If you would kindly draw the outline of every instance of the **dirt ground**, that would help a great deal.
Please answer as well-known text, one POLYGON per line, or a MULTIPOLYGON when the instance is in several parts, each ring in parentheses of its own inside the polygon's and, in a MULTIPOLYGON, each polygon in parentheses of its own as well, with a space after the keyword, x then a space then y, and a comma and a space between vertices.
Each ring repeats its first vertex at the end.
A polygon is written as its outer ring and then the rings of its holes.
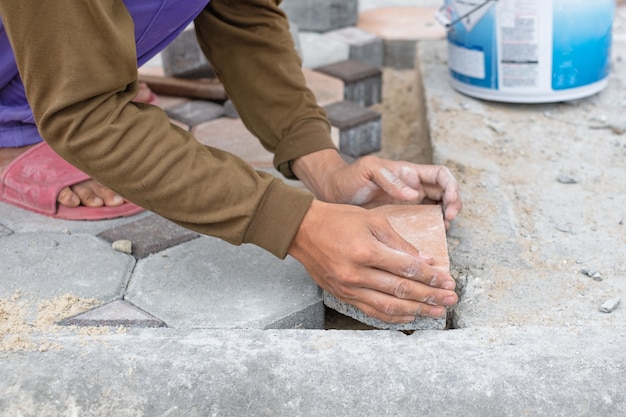
POLYGON ((413 69, 405 70, 399 70, 386 67, 383 71, 383 84, 382 88, 383 96, 382 103, 374 105, 372 109, 382 114, 382 148, 378 155, 382 157, 397 160, 404 160, 421 164, 427 164, 432 162, 432 150, 430 144, 427 124, 423 109, 423 95, 417 72, 413 69))

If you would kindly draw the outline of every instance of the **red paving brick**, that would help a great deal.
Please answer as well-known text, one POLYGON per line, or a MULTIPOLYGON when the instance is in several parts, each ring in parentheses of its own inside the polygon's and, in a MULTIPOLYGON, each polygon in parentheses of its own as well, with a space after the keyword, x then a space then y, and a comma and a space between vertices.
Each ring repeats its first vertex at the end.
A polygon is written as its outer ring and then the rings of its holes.
POLYGON ((390 7, 386 8, 380 8, 364 12, 359 15, 357 26, 358 28, 376 35, 384 39, 391 40, 412 40, 435 39, 443 39, 446 33, 445 29, 433 18, 438 9, 432 8, 406 7, 390 7))
POLYGON ((438 205, 386 205, 373 209, 386 215, 394 229, 406 240, 417 248, 423 253, 428 254, 434 257, 435 262, 433 266, 444 271, 449 271, 450 266, 446 236, 445 225, 443 219, 442 208, 438 205))

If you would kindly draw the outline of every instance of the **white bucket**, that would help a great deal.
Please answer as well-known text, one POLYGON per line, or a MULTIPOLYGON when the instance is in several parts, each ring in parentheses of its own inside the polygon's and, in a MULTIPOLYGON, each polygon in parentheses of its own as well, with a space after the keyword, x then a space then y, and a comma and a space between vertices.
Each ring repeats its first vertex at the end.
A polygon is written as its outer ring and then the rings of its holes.
POLYGON ((470 96, 495 101, 519 103, 537 103, 573 100, 597 93, 607 86, 610 64, 611 33, 615 7, 615 0, 446 0, 437 17, 448 29, 448 63, 452 86, 457 90, 470 96))

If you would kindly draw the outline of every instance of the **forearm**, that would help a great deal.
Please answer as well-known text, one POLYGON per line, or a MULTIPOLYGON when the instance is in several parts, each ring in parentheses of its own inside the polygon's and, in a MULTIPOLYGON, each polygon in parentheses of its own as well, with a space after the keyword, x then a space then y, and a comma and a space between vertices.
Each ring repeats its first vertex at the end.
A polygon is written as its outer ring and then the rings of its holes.
POLYGON ((264 146, 275 154, 274 166, 287 177, 292 177, 290 162, 299 157, 324 149, 334 148, 330 135, 330 126, 324 110, 317 104, 315 96, 307 87, 301 68, 301 61, 295 49, 286 18, 275 0, 245 0, 235 1, 213 0, 196 20, 195 25, 201 47, 206 53, 248 129, 259 138, 264 146))
POLYGON ((67 0, 1 0, 0 13, 14 50, 19 71, 41 135, 62 157, 130 200, 184 226, 205 234, 216 236, 235 244, 249 242, 264 247, 279 256, 284 256, 302 217, 310 204, 311 196, 288 187, 268 174, 260 174, 232 155, 202 146, 189 133, 171 125, 165 113, 156 107, 131 103, 137 91, 137 74, 133 22, 122 1, 78 2, 67 0))

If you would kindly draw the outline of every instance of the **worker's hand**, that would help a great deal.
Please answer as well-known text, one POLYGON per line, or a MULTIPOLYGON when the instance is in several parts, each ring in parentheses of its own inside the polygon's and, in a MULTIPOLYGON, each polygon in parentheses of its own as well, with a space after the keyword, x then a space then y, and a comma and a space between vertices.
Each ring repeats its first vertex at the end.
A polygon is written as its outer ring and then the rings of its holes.
POLYGON ((454 305, 458 300, 454 291, 455 282, 449 274, 432 267, 432 258, 422 254, 393 230, 386 217, 376 212, 349 205, 324 203, 315 199, 305 216, 289 250, 289 254, 301 262, 315 281, 325 290, 341 300, 353 305, 372 317, 391 323, 403 323, 412 321, 418 316, 441 317, 445 315, 446 307, 454 305))
POLYGON ((321 201, 350 204, 368 207, 392 203, 439 203, 443 207, 446 229, 463 208, 459 192, 458 182, 446 167, 435 165, 418 165, 407 162, 386 160, 373 156, 362 157, 352 164, 346 164, 334 149, 326 149, 296 159, 292 167, 294 172, 321 201))

